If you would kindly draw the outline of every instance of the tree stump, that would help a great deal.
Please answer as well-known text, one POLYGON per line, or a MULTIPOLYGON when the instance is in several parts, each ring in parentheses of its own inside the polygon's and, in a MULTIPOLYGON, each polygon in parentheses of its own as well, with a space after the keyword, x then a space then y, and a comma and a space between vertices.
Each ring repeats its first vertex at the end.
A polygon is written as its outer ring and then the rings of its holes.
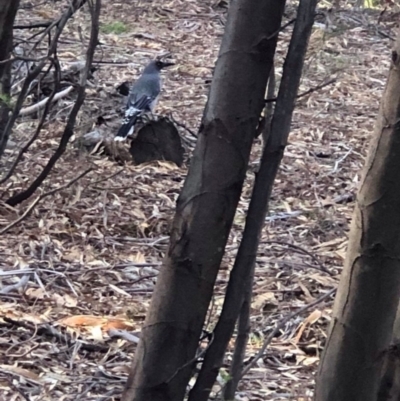
POLYGON ((140 129, 136 138, 132 140, 130 151, 131 154, 135 163, 138 164, 156 160, 162 160, 174 162, 179 167, 183 164, 184 151, 179 134, 174 124, 169 119, 164 117, 156 121, 151 121, 146 124, 140 129))
POLYGON ((91 153, 102 153, 117 161, 122 162, 132 161, 136 164, 157 160, 162 160, 174 162, 179 167, 182 165, 184 156, 184 149, 182 145, 180 136, 176 127, 168 118, 163 117, 158 120, 150 121, 141 127, 138 131, 137 136, 133 139, 128 149, 129 140, 122 142, 115 142, 114 139, 117 127, 112 124, 111 131, 109 126, 100 124, 92 131, 85 134, 77 140, 74 146, 79 149, 91 153))

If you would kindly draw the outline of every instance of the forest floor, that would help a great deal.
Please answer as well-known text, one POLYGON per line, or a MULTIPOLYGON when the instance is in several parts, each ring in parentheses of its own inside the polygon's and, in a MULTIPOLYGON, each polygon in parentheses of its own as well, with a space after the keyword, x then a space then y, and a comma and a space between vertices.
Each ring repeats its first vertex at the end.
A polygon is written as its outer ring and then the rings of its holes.
MULTIPOLYGON (((31 199, 13 208, 0 203, 0 265, 3 289, 13 284, 17 290, 0 293, 0 400, 119 400, 136 347, 135 337, 126 337, 126 330, 139 335, 160 265, 168 245, 169 228, 177 199, 187 172, 187 162, 180 168, 166 162, 121 165, 104 155, 83 153, 73 146, 79 136, 90 131, 98 116, 117 116, 116 109, 123 104, 115 89, 121 82, 134 80, 147 60, 169 51, 177 64, 164 73, 164 88, 156 113, 171 114, 178 121, 196 133, 201 118, 226 18, 225 1, 151 0, 103 2, 100 41, 95 57, 97 69, 89 89, 72 143, 45 183, 31 199), (37 196, 71 181, 91 167, 90 172, 70 186, 40 200, 18 224, 8 227, 25 213, 37 196)), ((390 63, 391 38, 395 27, 393 15, 376 11, 360 12, 347 7, 332 15, 327 30, 321 17, 312 32, 300 93, 335 78, 334 83, 299 99, 294 115, 289 143, 276 181, 257 259, 251 321, 251 335, 245 361, 251 360, 275 325, 289 314, 299 310, 336 286, 343 264, 356 191, 390 63)), ((311 400, 315 374, 331 316, 332 298, 286 323, 256 365, 242 381, 239 395, 241 400, 311 400)), ((24 188, 37 176, 56 147, 74 99, 72 95, 58 102, 51 119, 9 180, 0 187, 2 201, 24 188)), ((241 237, 256 167, 261 153, 261 140, 257 140, 253 148, 250 167, 219 276, 206 329, 211 331, 221 307, 228 277, 241 237)), ((89 37, 90 20, 86 6, 69 23, 57 54, 63 64, 78 60, 89 37)), ((31 0, 17 16, 18 25, 57 18, 65 3, 31 0)), ((31 136, 38 120, 26 116, 17 121, 2 170, 8 169, 19 148, 31 136)), ((276 73, 279 82, 284 57, 291 34, 290 26, 280 34, 276 73)), ((193 148, 193 138, 184 128, 179 132, 186 139, 187 161, 193 148)), ((16 39, 26 38, 32 31, 16 30, 16 39)), ((288 7, 285 21, 293 18, 295 9, 288 7)))

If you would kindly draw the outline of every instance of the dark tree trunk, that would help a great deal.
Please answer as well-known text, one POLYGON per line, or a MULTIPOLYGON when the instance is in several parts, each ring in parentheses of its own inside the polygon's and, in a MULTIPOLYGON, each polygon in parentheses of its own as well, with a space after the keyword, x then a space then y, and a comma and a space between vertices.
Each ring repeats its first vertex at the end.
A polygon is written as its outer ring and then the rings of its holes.
POLYGON ((179 401, 183 399, 193 368, 199 339, 222 257, 244 181, 252 143, 257 131, 257 126, 264 103, 266 84, 271 67, 284 7, 284 0, 237 0, 231 2, 227 23, 198 140, 187 179, 178 202, 172 229, 169 249, 161 270, 125 391, 123 401, 179 401))
POLYGON ((393 329, 392 341, 390 349, 384 354, 384 362, 381 381, 377 401, 400 401, 400 304, 399 304, 393 329))
MULTIPOLYGON (((312 29, 317 0, 300 0, 296 23, 283 69, 283 73, 269 135, 265 144, 259 170, 256 176, 251 199, 247 215, 245 228, 233 268, 231 272, 221 315, 213 333, 214 337, 204 357, 204 361, 195 385, 189 396, 189 401, 206 401, 222 364, 225 351, 234 330, 235 323, 238 318, 246 289, 251 293, 251 287, 259 240, 264 223, 273 184, 283 155, 290 129, 291 121, 300 80, 309 37, 312 29)), ((238 374, 232 379, 238 381, 238 374)))
POLYGON ((387 83, 381 104, 375 131, 357 198, 350 235, 347 257, 336 298, 331 329, 320 364, 316 389, 315 401, 376 401, 380 384, 382 364, 389 349, 400 291, 400 181, 398 176, 400 168, 400 90, 400 36, 392 53, 392 63, 387 83))
POLYGON ((19 5, 19 0, 0 0, 0 159, 3 154, 8 140, 8 135, 5 135, 5 128, 7 124, 9 113, 11 110, 10 104, 11 76, 11 62, 6 62, 4 61, 10 58, 13 45, 13 26, 15 18, 19 5))

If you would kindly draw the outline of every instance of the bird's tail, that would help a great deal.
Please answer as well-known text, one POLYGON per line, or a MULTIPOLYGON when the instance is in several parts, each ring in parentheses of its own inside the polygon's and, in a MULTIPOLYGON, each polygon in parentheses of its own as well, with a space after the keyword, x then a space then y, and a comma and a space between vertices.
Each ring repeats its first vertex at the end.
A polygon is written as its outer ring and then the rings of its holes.
POLYGON ((128 136, 133 134, 136 121, 142 113, 142 111, 135 108, 131 108, 133 109, 128 109, 125 114, 125 118, 116 135, 114 138, 114 141, 124 141, 128 136))

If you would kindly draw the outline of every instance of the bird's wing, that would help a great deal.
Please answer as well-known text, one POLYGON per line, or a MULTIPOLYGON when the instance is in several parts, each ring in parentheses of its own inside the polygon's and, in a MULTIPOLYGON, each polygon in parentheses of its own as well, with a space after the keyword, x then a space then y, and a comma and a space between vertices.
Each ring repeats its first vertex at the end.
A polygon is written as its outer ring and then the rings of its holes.
POLYGON ((151 105, 154 100, 152 97, 144 94, 139 95, 133 94, 129 97, 126 109, 126 111, 134 109, 134 110, 141 111, 151 111, 151 105))
POLYGON ((125 116, 121 126, 114 140, 124 140, 127 136, 132 134, 134 129, 134 125, 141 114, 147 112, 152 111, 152 107, 154 100, 151 96, 142 95, 139 97, 132 94, 131 95, 128 100, 125 112, 125 116))
POLYGON ((152 112, 156 103, 160 90, 160 83, 159 79, 155 79, 146 75, 142 75, 132 87, 127 101, 124 120, 115 138, 116 141, 123 140, 128 136, 132 134, 134 130, 135 123, 142 113, 152 112))
POLYGON ((152 107, 158 96, 160 92, 160 81, 159 76, 155 77, 151 75, 142 75, 133 85, 131 88, 130 93, 127 104, 127 109, 132 108, 146 112, 152 111, 153 107, 152 107))

